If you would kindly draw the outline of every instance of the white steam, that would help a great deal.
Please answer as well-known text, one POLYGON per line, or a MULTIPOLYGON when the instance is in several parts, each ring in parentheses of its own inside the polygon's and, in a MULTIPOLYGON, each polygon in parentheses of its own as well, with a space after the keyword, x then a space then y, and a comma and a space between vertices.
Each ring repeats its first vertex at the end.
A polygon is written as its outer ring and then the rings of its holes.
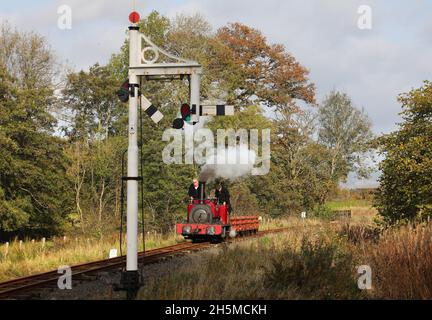
POLYGON ((220 178, 232 180, 251 174, 257 158, 256 152, 248 149, 250 148, 246 144, 234 147, 229 147, 225 149, 218 149, 216 155, 208 158, 205 165, 203 167, 200 176, 200 181, 209 182, 215 179, 220 178))

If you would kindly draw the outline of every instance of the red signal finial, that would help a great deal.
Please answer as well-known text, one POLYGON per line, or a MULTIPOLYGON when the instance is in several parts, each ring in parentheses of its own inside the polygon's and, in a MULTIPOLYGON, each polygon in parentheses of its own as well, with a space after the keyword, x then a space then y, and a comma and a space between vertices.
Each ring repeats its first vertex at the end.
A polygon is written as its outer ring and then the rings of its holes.
POLYGON ((139 22, 140 20, 140 16, 138 12, 134 11, 129 15, 129 19, 131 23, 135 24, 139 22))

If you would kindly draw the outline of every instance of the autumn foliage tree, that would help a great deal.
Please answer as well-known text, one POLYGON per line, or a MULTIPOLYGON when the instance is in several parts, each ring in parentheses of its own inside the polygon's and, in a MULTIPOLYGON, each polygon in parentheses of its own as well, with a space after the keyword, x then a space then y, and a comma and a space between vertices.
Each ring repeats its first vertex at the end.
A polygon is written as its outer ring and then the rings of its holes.
POLYGON ((296 99, 311 103, 315 103, 315 88, 308 78, 309 71, 299 63, 292 55, 288 53, 282 44, 269 44, 260 31, 239 23, 233 23, 219 29, 216 38, 229 49, 224 54, 226 58, 231 59, 235 67, 230 71, 233 75, 229 84, 232 102, 243 107, 252 104, 262 104, 271 107, 283 108, 292 104, 296 99))

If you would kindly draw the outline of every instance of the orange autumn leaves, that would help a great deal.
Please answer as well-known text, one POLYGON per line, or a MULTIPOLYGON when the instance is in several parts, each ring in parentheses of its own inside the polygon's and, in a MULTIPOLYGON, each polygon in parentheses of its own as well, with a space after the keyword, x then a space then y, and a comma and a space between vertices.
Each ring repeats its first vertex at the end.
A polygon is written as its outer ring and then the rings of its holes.
POLYGON ((239 23, 233 23, 218 30, 216 37, 224 46, 226 50, 224 54, 225 58, 233 61, 234 68, 231 73, 238 76, 234 82, 231 89, 236 91, 237 104, 246 105, 252 102, 262 103, 268 106, 282 108, 292 105, 295 99, 301 100, 308 103, 315 103, 315 88, 314 84, 310 83, 308 78, 309 72, 306 68, 300 65, 293 56, 285 51, 285 46, 278 44, 270 45, 260 31, 239 23))

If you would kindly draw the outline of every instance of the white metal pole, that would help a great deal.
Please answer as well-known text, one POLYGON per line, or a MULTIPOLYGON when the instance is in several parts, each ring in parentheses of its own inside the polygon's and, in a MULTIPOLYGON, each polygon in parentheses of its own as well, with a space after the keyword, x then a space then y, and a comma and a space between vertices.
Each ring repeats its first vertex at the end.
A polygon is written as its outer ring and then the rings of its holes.
MULTIPOLYGON (((192 116, 192 122, 199 122, 200 98, 200 86, 201 74, 195 70, 190 77, 190 106, 193 108, 195 105, 196 114, 192 116)), ((194 164, 194 127, 187 127, 185 130, 185 147, 186 151, 185 158, 185 163, 190 165, 194 164)))
MULTIPOLYGON (((137 237, 138 231, 138 180, 132 180, 129 178, 138 178, 139 174, 138 169, 138 116, 139 78, 133 72, 129 71, 129 83, 133 93, 129 100, 129 136, 128 159, 128 169, 127 194, 127 262, 126 271, 138 271, 138 241, 137 237)), ((137 28, 131 27, 129 32, 130 42, 130 67, 138 66, 141 52, 139 32, 137 28)))
POLYGON ((200 88, 201 74, 196 71, 195 71, 191 74, 190 81, 190 100, 191 98, 190 105, 191 107, 196 106, 196 112, 199 117, 200 101, 200 88))

